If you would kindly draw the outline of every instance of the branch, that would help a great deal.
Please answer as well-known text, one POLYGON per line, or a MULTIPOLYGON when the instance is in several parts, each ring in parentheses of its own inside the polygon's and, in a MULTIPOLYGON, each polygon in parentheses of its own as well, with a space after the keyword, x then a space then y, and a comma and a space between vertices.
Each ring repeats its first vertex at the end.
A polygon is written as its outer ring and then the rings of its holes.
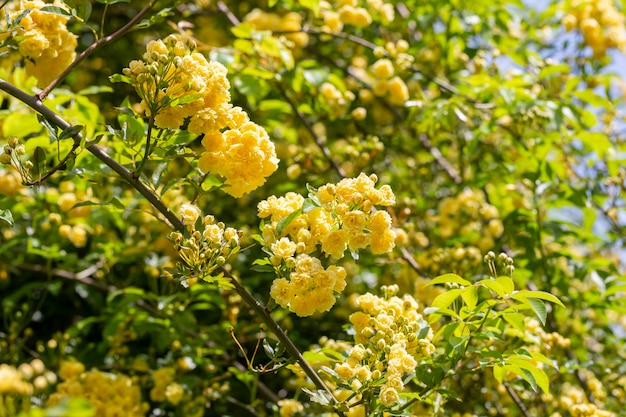
MULTIPOLYGON (((287 351, 295 360, 299 362, 303 370, 316 386, 329 394, 335 403, 339 402, 319 376, 302 355, 295 345, 280 326, 273 318, 268 310, 229 272, 220 268, 225 277, 229 278, 236 291, 262 319, 276 335, 287 351)), ((182 233, 186 231, 185 225, 163 202, 156 194, 139 180, 133 176, 132 172, 113 159, 103 150, 95 144, 87 142, 86 149, 103 162, 145 197, 169 222, 171 227, 182 233)), ((0 78, 0 90, 4 91, 26 104, 39 113, 51 123, 64 130, 71 125, 51 110, 44 106, 38 96, 31 96, 0 78)), ((81 133, 77 133, 73 138, 80 143, 83 139, 81 133)))
POLYGON ((523 416, 526 417, 530 417, 530 415, 526 407, 517 394, 510 385, 506 384, 504 384, 506 390, 509 395, 513 400, 520 410, 523 416))
POLYGON ((109 285, 92 278, 90 277, 104 265, 101 261, 77 273, 61 269, 55 268, 49 269, 40 265, 22 264, 11 266, 18 270, 42 273, 50 273, 50 274, 67 280, 74 281, 108 292, 113 292, 117 290, 116 286, 109 285))
POLYGON ((419 265, 415 259, 411 254, 406 248, 402 248, 401 250, 403 259, 422 277, 425 278, 430 278, 430 276, 426 273, 424 271, 419 265))
POLYGON ((223 1, 218 1, 217 4, 218 9, 226 16, 231 23, 232 25, 236 26, 240 24, 240 20, 237 18, 223 1))
POLYGON ((286 100, 298 118, 303 124, 332 167, 339 175, 341 177, 345 179, 346 175, 342 168, 333 160, 330 151, 315 132, 311 124, 304 115, 298 108, 296 103, 291 99, 281 82, 278 82, 277 85, 283 98, 286 100))
POLYGON ((82 52, 78 56, 62 73, 40 92, 37 96, 40 100, 44 100, 47 95, 76 67, 88 56, 96 50, 120 37, 134 26, 153 6, 153 1, 149 1, 127 24, 113 33, 103 38, 92 44, 82 52))

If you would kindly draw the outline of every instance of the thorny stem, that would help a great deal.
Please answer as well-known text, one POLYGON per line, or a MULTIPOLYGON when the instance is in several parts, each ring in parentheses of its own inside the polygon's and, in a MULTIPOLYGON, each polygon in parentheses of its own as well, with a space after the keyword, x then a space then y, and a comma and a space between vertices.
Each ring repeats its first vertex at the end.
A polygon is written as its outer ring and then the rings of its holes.
MULTIPOLYGON (((304 358, 298 349, 280 326, 273 318, 268 310, 228 271, 220 268, 225 277, 230 279, 235 290, 260 317, 276 335, 280 342, 284 345, 286 350, 300 365, 305 373, 319 389, 327 393, 336 405, 339 402, 321 378, 304 358)), ((138 179, 134 177, 133 173, 113 159, 100 147, 87 141, 86 149, 108 166, 147 199, 169 222, 171 227, 182 233, 185 233, 185 225, 164 203, 154 192, 138 179)), ((58 115, 43 105, 38 96, 32 96, 0 78, 0 89, 23 102, 40 114, 51 123, 62 129, 66 129, 71 126, 58 115)), ((79 144, 83 140, 82 135, 78 133, 73 137, 79 144)))
POLYGON ((44 100, 51 91, 72 71, 88 56, 96 50, 120 37, 129 30, 152 8, 154 1, 149 1, 127 24, 113 33, 93 43, 77 56, 77 57, 62 73, 40 92, 36 95, 40 100, 44 100))

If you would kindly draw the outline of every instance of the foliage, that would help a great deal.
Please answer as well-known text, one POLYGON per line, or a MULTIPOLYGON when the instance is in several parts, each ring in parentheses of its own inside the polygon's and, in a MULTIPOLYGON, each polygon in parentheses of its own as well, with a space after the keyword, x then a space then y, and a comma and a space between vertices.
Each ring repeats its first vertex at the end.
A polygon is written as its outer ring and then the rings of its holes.
POLYGON ((613 71, 626 49, 623 5, 613 1, 556 0, 537 8, 515 0, 438 1, 328 0, 213 1, 16 1, 0 1, 0 163, 0 416, 230 416, 389 416, 622 416, 626 399, 625 212, 624 83, 613 71))

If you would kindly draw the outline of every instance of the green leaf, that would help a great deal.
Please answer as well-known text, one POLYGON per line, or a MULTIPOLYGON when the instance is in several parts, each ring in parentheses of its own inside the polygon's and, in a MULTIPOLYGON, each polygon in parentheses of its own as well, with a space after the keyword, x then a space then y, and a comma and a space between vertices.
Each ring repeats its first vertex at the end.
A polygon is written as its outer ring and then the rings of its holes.
POLYGON ((447 308, 454 300, 461 296, 465 289, 451 289, 437 296, 432 302, 431 306, 436 308, 443 309, 447 308))
POLYGON ((247 39, 251 38, 252 33, 255 29, 254 25, 252 23, 248 22, 243 22, 238 25, 231 28, 231 32, 238 38, 243 39, 247 39))
POLYGON ((486 278, 488 279, 484 279, 477 282, 477 285, 482 285, 486 287, 497 294, 499 297, 503 298, 506 296, 506 292, 501 282, 491 278, 486 278))
POLYGON ((312 11, 315 17, 319 17, 319 0, 298 0, 298 3, 304 7, 307 8, 312 11))
POLYGON ((512 298, 522 301, 522 299, 530 297, 539 299, 551 302, 556 304, 562 307, 565 307, 561 301, 557 297, 550 293, 542 291, 536 291, 522 290, 514 293, 512 298))
POLYGON ((11 226, 15 225, 14 224, 13 216, 11 211, 7 209, 0 209, 0 220, 2 220, 6 222, 11 226))
POLYGON ((303 201, 302 212, 303 213, 307 213, 317 208, 321 207, 321 205, 317 199, 313 198, 307 198, 303 201))
POLYGON ((332 403, 333 399, 330 393, 325 390, 315 390, 315 391, 305 388, 301 389, 310 396, 311 401, 318 403, 322 405, 328 405, 332 403))
POLYGON ((606 134, 599 132, 594 132, 582 131, 584 132, 579 132, 577 136, 583 143, 587 148, 593 151, 600 157, 604 157, 609 151, 613 146, 606 134))
POLYGON ((40 9, 41 11, 49 13, 67 17, 71 17, 71 15, 68 11, 63 8, 55 6, 45 6, 40 9))
POLYGON ((75 125, 67 128, 62 131, 58 138, 60 140, 71 138, 72 138, 81 132, 82 129, 84 129, 84 126, 80 125, 75 125))
POLYGON ((449 273, 451 274, 445 274, 434 278, 425 285, 427 286, 439 284, 446 283, 455 283, 465 287, 471 285, 471 283, 458 275, 449 273))
MULTIPOLYGON (((581 112, 580 117, 581 123, 585 126, 583 127, 589 128, 594 127, 597 123, 597 119, 595 115, 590 111, 584 108, 581 112)), ((591 132, 580 132, 583 133, 593 133, 591 132)))
POLYGON ((86 87, 82 89, 75 94, 80 95, 92 95, 104 93, 112 93, 114 92, 113 88, 109 86, 104 86, 92 85, 86 87))
POLYGON ((604 98, 599 96, 591 90, 577 90, 572 93, 572 95, 578 98, 585 103, 589 104, 596 107, 600 107, 607 108, 610 106, 610 102, 604 98))
POLYGON ((469 286, 464 289, 462 294, 461 295, 464 301, 468 307, 472 310, 476 307, 477 302, 478 298, 478 287, 476 286, 469 286))
POLYGON ((493 370, 494 377, 496 381, 502 384, 505 376, 506 376, 507 372, 507 367, 503 365, 494 365, 493 370))
POLYGON ((40 124, 44 126, 48 131, 50 136, 50 143, 52 143, 57 140, 58 136, 58 128, 47 120, 47 119, 42 116, 38 114, 37 118, 40 124))
POLYGON ((538 76, 540 80, 550 77, 552 75, 562 73, 569 73, 571 70, 570 66, 566 64, 559 64, 557 65, 550 65, 543 68, 540 72, 538 76))
POLYGON ((525 332, 525 321, 524 323, 525 315, 515 312, 507 313, 502 314, 502 318, 514 328, 521 332, 525 332))
POLYGON ((208 191, 213 188, 218 188, 222 186, 223 185, 223 181, 222 181, 216 177, 211 175, 207 175, 204 181, 202 182, 201 187, 203 191, 208 191))
POLYGON ((294 218, 295 218, 301 214, 302 214, 302 208, 299 209, 293 212, 286 217, 280 220, 277 225, 277 232, 280 236, 281 235, 284 228, 288 226, 294 218))
POLYGON ((505 359, 506 363, 514 366, 509 369, 530 383, 533 390, 537 390, 537 386, 545 393, 549 393, 549 379, 547 375, 543 370, 533 363, 533 360, 522 356, 514 355, 505 359), (519 368, 523 372, 516 372, 519 368))
POLYGON ((547 314, 547 310, 543 301, 539 299, 535 298, 526 298, 525 304, 529 305, 535 313, 543 325, 545 325, 546 321, 547 314))
POLYGON ((32 174, 34 178, 42 177, 45 173, 47 162, 47 156, 45 151, 42 147, 38 146, 34 151, 33 156, 31 160, 33 164, 32 174))
POLYGON ((112 83, 118 83, 122 82, 123 83, 132 84, 130 78, 122 74, 114 74, 109 77, 109 81, 112 83))
POLYGON ((495 283, 496 281, 501 287, 504 292, 504 294, 508 296, 514 292, 515 286, 513 281, 510 277, 504 276, 500 276, 495 279, 495 283))
POLYGON ((84 22, 88 20, 91 15, 92 9, 91 1, 87 0, 65 0, 65 3, 73 9, 71 14, 75 15, 84 21, 84 22))

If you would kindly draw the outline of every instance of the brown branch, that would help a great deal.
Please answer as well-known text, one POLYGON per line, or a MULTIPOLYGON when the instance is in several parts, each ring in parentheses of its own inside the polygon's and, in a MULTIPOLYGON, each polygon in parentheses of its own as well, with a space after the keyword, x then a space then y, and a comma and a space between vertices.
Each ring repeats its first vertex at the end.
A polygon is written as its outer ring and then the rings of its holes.
POLYGON ((298 108, 297 104, 293 101, 280 81, 276 83, 282 96, 290 106, 297 117, 302 123, 317 145, 334 170, 338 173, 340 177, 345 178, 346 174, 343 170, 332 157, 330 151, 315 132, 311 124, 301 111, 298 108))
POLYGON ((130 21, 117 31, 103 38, 92 44, 77 56, 77 58, 56 78, 37 95, 40 100, 44 100, 51 91, 76 67, 87 57, 96 50, 110 43, 120 37, 134 26, 152 7, 154 2, 150 0, 130 21))
POLYGON ((424 278, 430 278, 430 276, 426 273, 424 271, 419 265, 415 259, 411 254, 406 248, 402 248, 401 251, 403 259, 408 263, 410 267, 414 269, 418 274, 424 278))
POLYGON ((512 399, 520 410, 524 417, 530 417, 530 415, 526 407, 522 401, 517 394, 510 385, 506 384, 504 384, 505 387, 507 392, 512 399))
POLYGON ((241 23, 239 19, 237 18, 223 1, 218 1, 217 4, 218 10, 224 14, 228 19, 231 23, 232 25, 236 26, 240 24, 241 23))
POLYGON ((441 153, 439 149, 432 145, 427 135, 423 133, 417 135, 419 140, 422 144, 429 152, 433 156, 437 162, 444 170, 448 175, 457 185, 462 183, 463 180, 460 174, 441 153))
POLYGON ((104 291, 110 292, 117 291, 116 287, 99 281, 90 277, 102 267, 104 262, 99 262, 81 271, 75 273, 70 271, 56 268, 49 268, 39 265, 23 264, 13 265, 12 268, 23 271, 27 271, 41 273, 48 273, 52 275, 66 280, 78 282, 104 291))

